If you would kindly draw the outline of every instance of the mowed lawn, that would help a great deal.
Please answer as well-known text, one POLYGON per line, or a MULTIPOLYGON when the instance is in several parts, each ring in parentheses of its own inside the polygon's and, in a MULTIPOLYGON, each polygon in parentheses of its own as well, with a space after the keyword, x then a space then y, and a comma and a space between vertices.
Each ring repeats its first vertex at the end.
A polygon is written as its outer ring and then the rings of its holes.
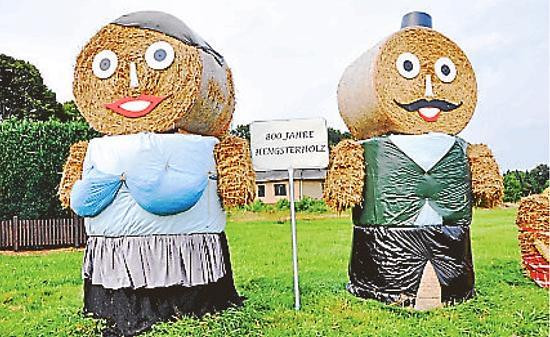
MULTIPOLYGON (((351 239, 351 223, 348 213, 338 218, 334 215, 318 216, 302 214, 298 222, 300 277, 303 309, 296 313, 293 308, 291 249, 289 224, 284 213, 270 214, 231 214, 227 229, 236 283, 239 292, 248 298, 244 307, 199 319, 184 318, 174 323, 157 324, 146 336, 495 336, 548 336, 548 292, 538 287, 522 275, 515 225, 515 209, 476 210, 472 227, 473 252, 475 261, 477 297, 465 303, 429 312, 416 312, 410 309, 384 305, 375 301, 358 299, 346 292, 347 268, 351 239)), ((44 254, 0 255, 0 336, 94 336, 100 334, 101 322, 81 316, 82 296, 80 273, 82 251, 60 251, 44 254)))

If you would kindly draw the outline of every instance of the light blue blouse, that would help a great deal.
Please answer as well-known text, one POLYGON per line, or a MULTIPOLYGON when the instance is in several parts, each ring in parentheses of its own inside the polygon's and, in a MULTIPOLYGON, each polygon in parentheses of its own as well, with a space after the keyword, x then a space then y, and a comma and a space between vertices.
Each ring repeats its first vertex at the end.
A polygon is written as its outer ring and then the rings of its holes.
POLYGON ((216 169, 213 154, 214 145, 218 142, 216 138, 193 135, 140 133, 132 135, 102 137, 90 141, 84 164, 83 176, 73 187, 71 195, 71 206, 76 213, 87 218, 86 224, 88 235, 106 235, 110 236, 160 234, 180 234, 222 231, 225 225, 225 215, 216 192, 217 188, 215 177, 216 169))

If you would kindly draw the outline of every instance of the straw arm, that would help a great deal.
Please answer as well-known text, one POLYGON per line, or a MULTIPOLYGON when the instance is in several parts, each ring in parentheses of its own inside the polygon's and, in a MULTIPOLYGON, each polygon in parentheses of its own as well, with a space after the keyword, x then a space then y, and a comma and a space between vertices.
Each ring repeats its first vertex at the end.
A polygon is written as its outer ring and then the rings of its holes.
POLYGON ((225 208, 235 207, 250 204, 254 201, 255 195, 255 173, 253 169, 250 153, 249 145, 247 140, 231 135, 226 135, 216 146, 214 150, 214 155, 217 168, 217 177, 218 193, 223 206, 225 208))
POLYGON ((470 166, 471 173, 472 189, 475 206, 487 208, 493 208, 501 205, 504 193, 503 178, 501 174, 497 163, 490 149, 485 144, 469 144, 467 150, 467 155, 470 166))
POLYGON ((365 163, 363 149, 361 145, 350 139, 342 141, 331 150, 329 166, 323 190, 323 198, 329 207, 336 211, 340 212, 359 204, 363 201, 363 188, 365 181, 365 163))
POLYGON ((69 155, 64 165, 62 176, 58 191, 59 199, 63 208, 68 208, 70 205, 70 196, 73 185, 82 177, 83 164, 88 145, 88 141, 81 141, 74 144, 70 147, 69 155))

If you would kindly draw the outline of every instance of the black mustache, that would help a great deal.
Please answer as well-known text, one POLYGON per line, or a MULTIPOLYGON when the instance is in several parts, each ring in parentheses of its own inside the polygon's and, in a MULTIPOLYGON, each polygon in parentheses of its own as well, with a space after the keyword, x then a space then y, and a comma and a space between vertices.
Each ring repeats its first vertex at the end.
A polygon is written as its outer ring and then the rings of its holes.
POLYGON ((429 101, 425 99, 420 99, 413 102, 406 104, 397 102, 394 98, 394 102, 400 107, 410 112, 418 111, 421 108, 429 107, 433 108, 437 108, 445 112, 453 110, 461 106, 462 102, 456 104, 442 100, 435 99, 429 101))

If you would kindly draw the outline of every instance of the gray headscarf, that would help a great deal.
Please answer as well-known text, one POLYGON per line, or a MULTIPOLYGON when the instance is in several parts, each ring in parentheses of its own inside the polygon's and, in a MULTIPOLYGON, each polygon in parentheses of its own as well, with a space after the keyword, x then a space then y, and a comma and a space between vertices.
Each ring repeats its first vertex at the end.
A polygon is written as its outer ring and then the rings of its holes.
POLYGON ((224 60, 222 56, 217 52, 205 41, 198 35, 191 30, 184 22, 172 15, 163 12, 155 11, 140 11, 124 15, 112 22, 114 24, 129 27, 136 27, 160 32, 177 39, 190 46, 196 47, 197 48, 212 56, 220 66, 223 66, 224 60))

